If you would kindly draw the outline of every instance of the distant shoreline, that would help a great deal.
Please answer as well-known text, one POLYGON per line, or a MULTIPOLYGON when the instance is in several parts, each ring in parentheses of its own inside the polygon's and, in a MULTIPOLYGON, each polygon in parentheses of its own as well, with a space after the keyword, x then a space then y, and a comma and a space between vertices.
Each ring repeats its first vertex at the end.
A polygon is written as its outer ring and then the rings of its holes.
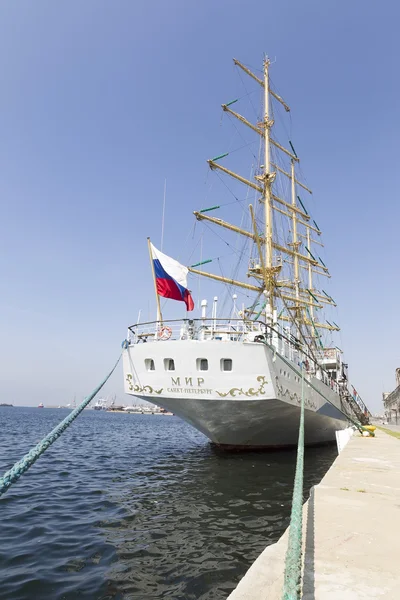
MULTIPOLYGON (((121 413, 126 414, 151 415, 170 416, 174 416, 174 414, 169 412, 153 412, 150 410, 140 410, 136 411, 132 410, 126 410, 122 409, 116 409, 97 411, 95 412, 121 413)), ((39 407, 36 405, 16 405, 5 403, 0 403, 0 407, 26 408, 34 408, 58 410, 62 409, 71 411, 74 410, 72 407, 62 406, 55 406, 57 405, 39 407)), ((83 410, 95 410, 91 407, 87 407, 83 410)))

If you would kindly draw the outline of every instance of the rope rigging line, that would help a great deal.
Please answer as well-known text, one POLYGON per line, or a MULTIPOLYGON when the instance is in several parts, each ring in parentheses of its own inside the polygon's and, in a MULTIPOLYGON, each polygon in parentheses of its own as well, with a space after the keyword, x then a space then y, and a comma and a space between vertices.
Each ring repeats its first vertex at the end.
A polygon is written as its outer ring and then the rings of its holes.
POLYGON ((301 321, 296 322, 285 299, 283 297, 278 287, 277 289, 279 296, 285 308, 288 315, 292 322, 292 326, 293 324, 295 328, 297 328, 302 339, 302 343, 303 341, 307 347, 314 362, 316 363, 318 362, 316 357, 311 346, 304 335, 301 326, 304 325, 307 332, 310 333, 306 324, 301 321))
MULTIPOLYGON (((112 369, 99 385, 94 389, 90 395, 85 398, 79 406, 75 409, 19 461, 0 478, 0 496, 4 494, 40 457, 61 435, 72 423, 102 388, 114 372, 120 361, 122 352, 117 361, 112 369)), ((122 348, 126 348, 126 341, 123 341, 122 348)))
MULTIPOLYGON (((254 88, 253 90, 235 99, 235 102, 237 102, 259 91, 257 88, 254 88)), ((229 102, 228 106, 230 104, 229 102)), ((235 68, 236 70, 236 67, 235 68)))
MULTIPOLYGON (((252 145, 256 143, 256 140, 250 141, 252 142, 247 142, 243 136, 241 136, 244 142, 246 143, 241 146, 232 150, 229 150, 228 154, 230 155, 241 150, 245 148, 249 148, 252 145)), ((257 160, 257 157, 251 151, 251 153, 255 160, 257 160)), ((239 134, 239 131, 236 127, 236 129, 239 134)))
POLYGON ((250 96, 250 94, 253 92, 248 92, 248 91, 243 78, 242 77, 241 73, 238 67, 236 66, 235 68, 237 73, 246 92, 245 96, 247 96, 250 104, 254 112, 255 116, 258 122, 260 120, 258 114, 250 96))
MULTIPOLYGON (((288 139, 291 139, 293 130, 292 117, 291 111, 288 113, 286 112, 279 102, 276 102, 276 105, 273 101, 272 105, 274 108, 274 112, 276 109, 276 114, 280 123, 283 128, 288 139), (284 118, 284 114, 289 120, 289 131, 286 125, 286 119, 284 118)), ((272 92, 278 93, 278 89, 271 77, 269 74, 269 87, 272 92)))
POLYGON ((236 195, 230 188, 227 184, 223 177, 217 172, 214 174, 216 174, 218 178, 223 184, 235 199, 236 201, 240 203, 241 202, 237 197, 236 195))
MULTIPOLYGON (((228 295, 230 296, 231 292, 231 287, 234 291, 234 293, 239 294, 246 297, 247 298, 251 299, 252 298, 249 294, 245 292, 239 287, 224 282, 223 284, 225 287, 228 295)), ((225 277, 219 258, 218 260, 218 264, 222 277, 225 277)))
MULTIPOLYGON (((256 139, 251 142, 247 143, 245 137, 244 137, 234 121, 234 117, 230 117, 229 120, 231 122, 235 129, 238 134, 241 138, 246 144, 236 150, 251 146, 252 144, 256 143, 256 139)), ((249 150, 251 154, 256 161, 258 161, 257 157, 256 156, 250 147, 249 150)), ((230 154, 233 152, 235 151, 231 151, 230 154)))
POLYGON ((216 232, 216 230, 207 223, 204 223, 204 227, 206 228, 219 238, 221 241, 231 249, 233 254, 235 254, 241 258, 244 252, 236 249, 220 235, 216 232))
POLYGON ((296 600, 300 598, 301 586, 302 552, 302 521, 303 489, 304 461, 304 366, 302 362, 301 371, 302 385, 300 419, 297 452, 296 467, 292 501, 288 545, 285 561, 284 582, 282 600, 296 600))

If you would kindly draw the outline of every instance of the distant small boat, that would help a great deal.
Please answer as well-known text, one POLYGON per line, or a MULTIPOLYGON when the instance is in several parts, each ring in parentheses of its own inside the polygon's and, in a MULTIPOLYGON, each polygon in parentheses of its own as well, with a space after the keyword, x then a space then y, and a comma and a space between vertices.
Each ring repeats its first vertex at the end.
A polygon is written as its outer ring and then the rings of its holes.
POLYGON ((44 404, 42 403, 41 402, 38 406, 38 408, 44 408, 44 404))
POLYGON ((133 405, 131 406, 126 406, 121 410, 132 413, 142 414, 142 406, 133 405))
POLYGON ((107 399, 98 399, 94 405, 93 404, 93 409, 96 410, 107 410, 107 399))

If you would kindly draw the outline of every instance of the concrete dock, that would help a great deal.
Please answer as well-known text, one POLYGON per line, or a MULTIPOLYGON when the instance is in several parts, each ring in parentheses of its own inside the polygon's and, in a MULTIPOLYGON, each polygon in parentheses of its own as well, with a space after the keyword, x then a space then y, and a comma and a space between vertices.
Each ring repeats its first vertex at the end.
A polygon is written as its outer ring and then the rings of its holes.
MULTIPOLYGON (((310 498, 303 508, 303 600, 355 600, 378 598, 399 600, 400 593, 400 440, 376 429, 376 438, 364 438, 355 433, 320 483, 311 490, 310 498)), ((229 595, 229 600, 280 600, 282 596, 283 576, 288 534, 288 529, 277 543, 267 547, 250 568, 235 590, 229 595)))

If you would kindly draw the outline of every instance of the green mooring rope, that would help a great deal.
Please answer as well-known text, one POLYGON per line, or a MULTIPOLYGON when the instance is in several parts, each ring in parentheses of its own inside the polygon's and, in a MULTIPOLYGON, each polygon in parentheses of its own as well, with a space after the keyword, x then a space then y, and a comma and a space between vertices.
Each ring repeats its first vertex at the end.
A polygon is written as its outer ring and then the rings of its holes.
POLYGON ((296 600, 300 598, 301 589, 302 551, 302 523, 303 501, 303 478, 304 456, 304 368, 302 364, 301 376, 302 380, 301 408, 295 477, 293 492, 288 545, 285 562, 284 582, 282 600, 296 600))
MULTIPOLYGON (((26 472, 47 449, 51 445, 58 439, 61 435, 72 423, 102 388, 115 370, 120 360, 122 355, 120 356, 112 369, 105 378, 93 391, 90 395, 86 397, 80 405, 75 409, 62 421, 40 442, 33 448, 9 470, 0 479, 0 496, 6 492, 10 487, 14 483, 20 478, 22 474, 26 472)), ((122 343, 124 348, 125 342, 122 343)))

